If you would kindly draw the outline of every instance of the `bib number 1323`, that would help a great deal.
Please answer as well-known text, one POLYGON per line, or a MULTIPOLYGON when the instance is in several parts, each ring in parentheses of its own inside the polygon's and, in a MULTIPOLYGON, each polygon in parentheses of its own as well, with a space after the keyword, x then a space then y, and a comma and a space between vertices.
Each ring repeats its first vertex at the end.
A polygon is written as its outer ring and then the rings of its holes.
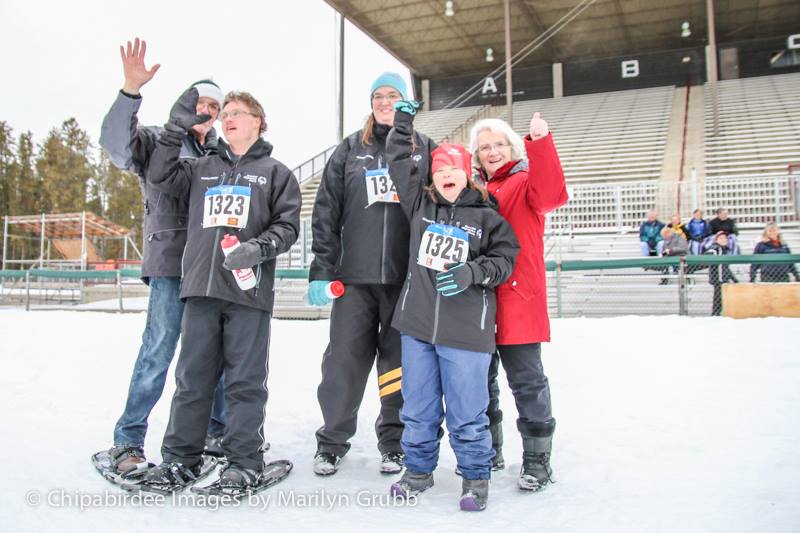
POLYGON ((244 228, 247 224, 249 213, 251 191, 249 187, 233 185, 223 185, 209 188, 205 193, 204 204, 203 227, 207 228, 220 226, 238 228, 244 228))
POLYGON ((468 234, 462 229, 452 226, 441 224, 430 224, 423 234, 418 253, 417 263, 428 268, 439 271, 445 271, 445 265, 449 263, 462 263, 467 261, 469 248, 468 234))

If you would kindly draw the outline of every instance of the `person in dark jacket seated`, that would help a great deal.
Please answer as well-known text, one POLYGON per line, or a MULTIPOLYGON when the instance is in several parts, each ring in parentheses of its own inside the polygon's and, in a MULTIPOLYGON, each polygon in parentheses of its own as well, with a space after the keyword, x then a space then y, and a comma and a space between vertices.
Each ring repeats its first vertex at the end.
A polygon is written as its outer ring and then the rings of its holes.
MULTIPOLYGON (((720 208, 716 210, 717 216, 709 222, 709 229, 712 236, 716 235, 721 231, 726 233, 728 237, 728 247, 732 255, 740 255, 740 249, 737 242, 738 230, 735 220, 729 217, 728 210, 724 208, 720 208)), ((713 241, 712 237, 708 237, 706 241, 706 247, 710 246, 713 241)))
MULTIPOLYGON (((765 264, 753 263, 750 270, 750 281, 755 282, 759 269, 761 272, 761 281, 769 283, 785 283, 790 281, 790 272, 794 277, 796 281, 800 281, 800 276, 794 263, 769 263, 765 264)), ((756 246, 753 253, 756 254, 790 254, 791 252, 788 245, 784 242, 778 226, 774 223, 768 223, 765 228, 761 240, 756 246)))
POLYGON ((639 234, 641 251, 641 255, 646 257, 653 256, 658 256, 662 254, 663 244, 661 234, 661 230, 665 225, 657 219, 657 212, 654 210, 650 210, 647 215, 647 220, 641 224, 639 234))
MULTIPOLYGON (((709 283, 714 287, 712 307, 712 315, 717 316, 721 314, 722 308, 722 296, 721 285, 728 282, 738 283, 738 279, 734 276, 728 264, 713 264, 709 266, 709 283)), ((723 231, 721 231, 714 236, 714 241, 705 253, 711 255, 730 255, 730 250, 728 246, 728 235, 723 231)))
POLYGON ((270 326, 274 295, 274 280, 277 255, 288 251, 299 235, 301 196, 297 180, 285 165, 271 157, 272 145, 260 137, 267 131, 263 106, 248 92, 227 93, 220 116, 227 144, 220 140, 218 154, 187 161, 179 160, 181 142, 189 129, 209 118, 195 113, 198 91, 193 88, 185 92, 172 109, 164 132, 160 135, 147 172, 148 184, 188 202, 188 236, 184 254, 181 296, 186 302, 182 330, 182 347, 175 372, 177 385, 162 446, 163 463, 148 472, 144 483, 157 487, 184 486, 199 477, 203 464, 202 455, 213 390, 224 368, 228 421, 221 445, 229 462, 219 477, 223 489, 242 490, 261 483, 264 470, 264 413, 266 408, 270 326), (238 239, 238 248, 227 247, 238 239))

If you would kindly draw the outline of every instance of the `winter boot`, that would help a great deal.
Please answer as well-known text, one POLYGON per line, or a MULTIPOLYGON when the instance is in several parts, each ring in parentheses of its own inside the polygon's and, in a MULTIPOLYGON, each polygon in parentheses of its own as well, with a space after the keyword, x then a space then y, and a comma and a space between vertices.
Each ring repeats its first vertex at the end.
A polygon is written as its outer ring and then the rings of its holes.
POLYGON ((462 494, 460 500, 460 509, 464 511, 482 511, 486 508, 488 499, 489 483, 489 479, 470 480, 462 479, 462 494))
POLYGON ((499 422, 498 424, 490 425, 489 428, 492 438, 492 446, 495 451, 495 455, 492 459, 492 465, 491 470, 496 471, 504 469, 505 465, 504 458, 502 453, 503 437, 502 425, 499 422))
POLYGON ((383 474, 393 474, 400 473, 404 464, 404 454, 401 452, 394 451, 385 453, 382 455, 380 471, 383 474))
POLYGON ((111 465, 116 469, 116 473, 123 476, 127 476, 141 468, 147 467, 147 463, 145 457, 142 447, 126 446, 116 446, 109 449, 108 454, 111 465))
POLYGON ((315 456, 313 469, 315 474, 322 476, 334 475, 338 470, 338 466, 342 458, 332 453, 318 451, 315 456))
POLYGON ((222 445, 222 436, 218 436, 214 437, 210 435, 206 437, 205 442, 204 454, 215 457, 224 457, 225 455, 222 445))
POLYGON ((430 488, 434 485, 433 473, 417 473, 406 470, 399 481, 393 484, 390 489, 390 495, 406 499, 415 497, 420 493, 430 488))
POLYGON ((223 470, 220 476, 220 487, 230 489, 245 490, 259 483, 263 472, 245 468, 241 466, 231 464, 223 470))
POLYGON ((198 461, 196 464, 190 467, 178 462, 164 462, 150 470, 146 476, 144 482, 149 485, 159 486, 186 485, 193 483, 201 473, 202 461, 198 461))
POLYGON ((553 482, 552 477, 552 470, 550 466, 550 460, 552 444, 552 435, 545 437, 523 437, 523 462, 518 483, 520 490, 531 491, 538 491, 548 484, 553 482))

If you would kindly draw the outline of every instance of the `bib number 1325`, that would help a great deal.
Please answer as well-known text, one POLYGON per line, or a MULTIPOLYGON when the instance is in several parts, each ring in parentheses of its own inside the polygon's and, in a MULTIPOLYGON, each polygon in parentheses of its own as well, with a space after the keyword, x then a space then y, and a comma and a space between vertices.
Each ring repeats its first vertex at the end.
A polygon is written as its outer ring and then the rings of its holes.
POLYGON ((231 185, 210 187, 206 192, 204 198, 204 206, 203 227, 207 228, 219 226, 242 228, 246 227, 249 213, 251 191, 250 187, 231 185))
POLYGON ((468 234, 462 229, 452 226, 441 224, 430 224, 423 234, 418 254, 417 263, 428 268, 439 271, 445 271, 444 266, 449 263, 462 263, 467 261, 469 248, 468 234))

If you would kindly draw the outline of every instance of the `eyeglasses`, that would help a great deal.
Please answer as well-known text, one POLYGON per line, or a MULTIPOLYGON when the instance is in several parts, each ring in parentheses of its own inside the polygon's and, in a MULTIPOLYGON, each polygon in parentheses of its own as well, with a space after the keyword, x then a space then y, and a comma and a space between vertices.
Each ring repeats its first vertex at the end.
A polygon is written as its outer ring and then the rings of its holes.
POLYGON ((500 151, 505 148, 510 147, 510 143, 502 141, 500 141, 493 144, 485 144, 478 147, 478 151, 481 153, 490 153, 493 149, 496 151, 500 151))
POLYGON ((386 100, 390 102, 395 102, 401 100, 401 95, 396 92, 392 92, 387 94, 382 94, 376 93, 372 95, 372 102, 378 102, 382 100, 386 100))
POLYGON ((202 103, 198 103, 197 107, 200 108, 205 107, 210 111, 215 112, 219 112, 220 108, 219 104, 215 102, 204 102, 202 103))
POLYGON ((256 117, 257 115, 251 112, 243 110, 232 110, 234 111, 220 113, 219 117, 222 122, 228 118, 235 119, 243 115, 250 115, 256 117))

